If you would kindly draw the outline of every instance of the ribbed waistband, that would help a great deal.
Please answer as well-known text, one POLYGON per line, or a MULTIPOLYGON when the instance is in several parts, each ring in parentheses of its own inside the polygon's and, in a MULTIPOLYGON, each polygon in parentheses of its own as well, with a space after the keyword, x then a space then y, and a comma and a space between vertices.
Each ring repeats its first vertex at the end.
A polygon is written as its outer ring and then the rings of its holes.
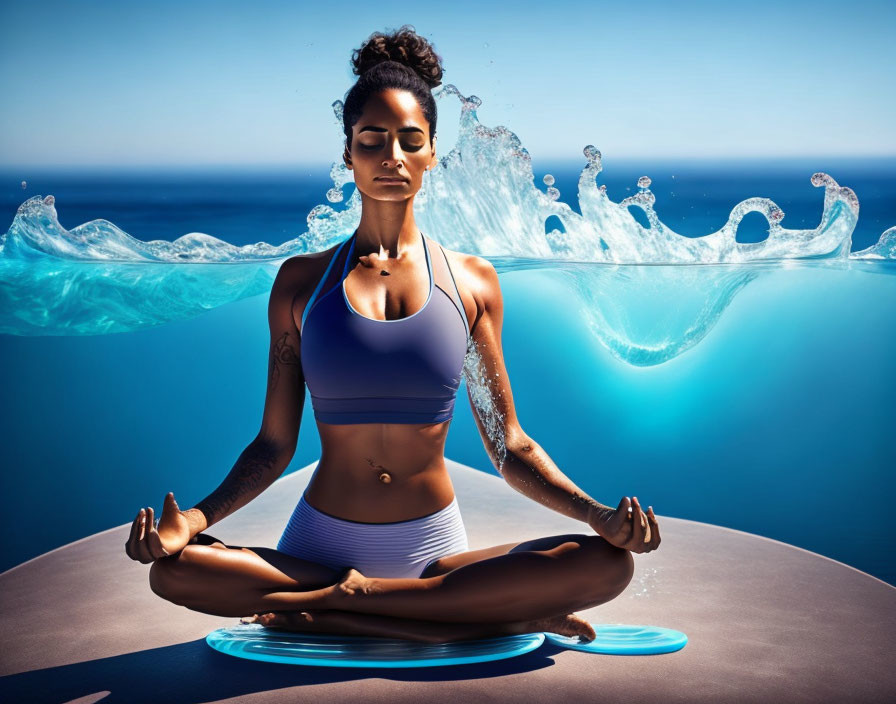
POLYGON ((456 497, 445 507, 433 513, 413 519, 388 523, 364 523, 338 518, 318 510, 309 504, 303 495, 290 518, 277 546, 280 551, 333 567, 354 566, 362 571, 369 570, 372 576, 418 576, 429 562, 443 556, 469 550, 466 532, 456 497))
POLYGON ((459 513, 459 506, 455 495, 452 500, 447 506, 432 513, 419 517, 400 521, 380 523, 373 523, 354 521, 334 516, 318 509, 308 503, 304 493, 299 500, 311 511, 321 516, 325 520, 356 526, 372 527, 381 526, 392 526, 422 523, 430 519, 425 525, 438 524, 438 517, 442 515, 456 512, 459 513))

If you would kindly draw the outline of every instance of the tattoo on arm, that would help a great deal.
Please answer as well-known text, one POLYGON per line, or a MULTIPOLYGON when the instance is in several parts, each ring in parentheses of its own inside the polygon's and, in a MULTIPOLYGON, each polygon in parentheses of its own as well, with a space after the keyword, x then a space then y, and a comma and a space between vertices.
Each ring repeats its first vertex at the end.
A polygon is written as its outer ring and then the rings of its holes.
POLYGON ((289 339, 290 332, 284 332, 282 336, 273 342, 271 349, 270 377, 269 382, 271 389, 275 389, 281 374, 281 369, 288 366, 299 367, 301 363, 299 356, 294 352, 299 342, 291 343, 289 339))
POLYGON ((278 461, 278 456, 271 446, 259 442, 253 442, 244 450, 227 476, 216 490, 194 507, 205 515, 209 525, 215 523, 250 501, 269 485, 278 461))

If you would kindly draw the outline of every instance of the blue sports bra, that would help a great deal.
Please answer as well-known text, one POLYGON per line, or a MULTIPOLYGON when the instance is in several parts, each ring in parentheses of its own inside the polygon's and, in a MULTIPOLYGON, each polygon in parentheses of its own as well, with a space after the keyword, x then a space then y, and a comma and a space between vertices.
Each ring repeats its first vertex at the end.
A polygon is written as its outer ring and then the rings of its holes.
POLYGON ((379 423, 439 423, 452 418, 470 333, 467 319, 447 257, 441 247, 422 235, 429 278, 429 292, 423 308, 410 316, 393 320, 377 320, 361 315, 351 305, 345 292, 344 282, 355 246, 357 231, 340 245, 305 307, 301 323, 301 356, 303 373, 310 392, 315 420, 331 424, 379 423))

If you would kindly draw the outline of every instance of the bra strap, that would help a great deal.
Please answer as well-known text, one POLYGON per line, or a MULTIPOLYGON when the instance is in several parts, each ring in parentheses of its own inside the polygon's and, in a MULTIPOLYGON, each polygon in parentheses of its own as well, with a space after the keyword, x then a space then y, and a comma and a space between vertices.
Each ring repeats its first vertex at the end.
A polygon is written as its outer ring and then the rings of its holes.
MULTIPOLYGON (((331 272, 335 270, 338 271, 339 267, 334 267, 347 244, 354 237, 352 236, 343 241, 331 258, 323 275, 320 279, 304 309, 301 322, 302 330, 304 327, 305 321, 314 304, 333 287, 328 284, 328 279, 332 279, 331 272), (322 288, 326 289, 323 294, 319 294, 322 288)), ((347 263, 348 257, 345 258, 347 263)))
POLYGON ((461 317, 468 337, 470 336, 469 324, 463 304, 446 254, 440 244, 435 243, 442 255, 430 255, 433 263, 434 282, 448 295, 461 317))

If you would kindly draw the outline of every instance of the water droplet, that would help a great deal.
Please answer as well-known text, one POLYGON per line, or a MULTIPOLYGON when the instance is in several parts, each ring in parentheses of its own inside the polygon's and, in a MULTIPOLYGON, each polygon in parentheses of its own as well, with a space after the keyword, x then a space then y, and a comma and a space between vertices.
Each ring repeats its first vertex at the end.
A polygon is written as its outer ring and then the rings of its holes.
POLYGON ((587 145, 583 150, 584 154, 589 161, 594 161, 601 158, 601 153, 597 148, 592 145, 587 145))
POLYGON ((638 179, 638 186, 641 188, 648 188, 652 182, 650 178, 646 176, 643 176, 638 179))
POLYGON ((26 189, 27 187, 27 182, 23 180, 21 183, 21 187, 22 189, 26 189))
POLYGON ((550 174, 546 174, 543 178, 544 185, 551 186, 555 183, 555 181, 554 177, 550 174))

